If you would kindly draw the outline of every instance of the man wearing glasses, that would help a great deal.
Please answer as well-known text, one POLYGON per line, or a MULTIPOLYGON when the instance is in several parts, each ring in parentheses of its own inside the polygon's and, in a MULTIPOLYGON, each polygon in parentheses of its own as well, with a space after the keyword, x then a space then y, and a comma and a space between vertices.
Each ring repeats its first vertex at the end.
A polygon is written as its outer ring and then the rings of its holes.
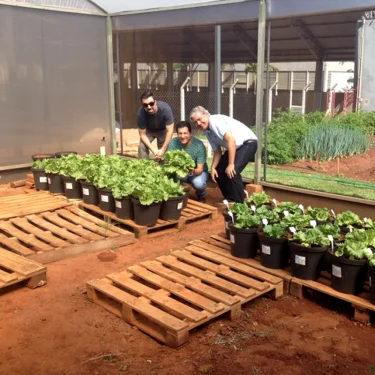
POLYGON ((240 174, 250 161, 254 161, 254 157, 257 150, 257 137, 246 125, 234 119, 224 115, 211 115, 205 108, 198 106, 193 109, 190 114, 190 120, 204 131, 211 146, 214 152, 214 155, 211 168, 211 176, 213 181, 217 183, 225 199, 240 203, 244 202, 244 188, 241 176, 240 174), (227 150, 222 154, 222 148, 227 150))
POLYGON ((174 120, 171 108, 167 103, 160 101, 156 102, 151 91, 144 91, 140 97, 142 104, 137 113, 138 131, 139 129, 140 141, 138 151, 138 155, 139 159, 148 159, 150 150, 153 153, 156 159, 161 159, 167 150, 173 135, 174 125, 174 120), (157 149, 153 148, 151 144, 157 138, 157 149))

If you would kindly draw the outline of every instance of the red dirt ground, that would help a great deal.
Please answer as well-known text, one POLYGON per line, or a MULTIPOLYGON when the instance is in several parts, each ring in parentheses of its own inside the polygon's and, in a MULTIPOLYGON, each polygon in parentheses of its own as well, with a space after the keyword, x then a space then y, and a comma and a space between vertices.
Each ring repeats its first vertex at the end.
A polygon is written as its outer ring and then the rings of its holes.
MULTIPOLYGON (((109 273, 124 270, 126 266, 150 259, 176 248, 185 246, 190 240, 222 231, 223 221, 220 214, 218 219, 194 222, 177 234, 143 239, 129 246, 109 251, 92 253, 48 264, 48 284, 38 289, 19 288, 0 296, 0 375, 69 375, 88 374, 93 375, 126 374, 182 374, 313 375, 371 374, 369 366, 375 365, 375 332, 373 328, 351 321, 348 308, 337 301, 313 296, 309 299, 299 300, 287 295, 276 301, 264 297, 248 303, 239 319, 232 322, 222 317, 193 331, 188 344, 178 349, 172 349, 161 344, 100 307, 88 301, 85 292, 85 283, 90 279, 102 277, 109 273)), ((221 199, 217 189, 210 187, 208 203, 213 204, 221 199)))

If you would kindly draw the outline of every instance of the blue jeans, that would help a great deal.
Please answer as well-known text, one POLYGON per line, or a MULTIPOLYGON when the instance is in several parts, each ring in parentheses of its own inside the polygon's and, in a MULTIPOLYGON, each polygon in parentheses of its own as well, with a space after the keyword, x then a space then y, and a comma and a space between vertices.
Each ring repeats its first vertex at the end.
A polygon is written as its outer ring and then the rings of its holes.
POLYGON ((204 171, 203 173, 197 176, 193 174, 188 174, 185 178, 181 179, 182 182, 186 182, 192 185, 192 186, 195 190, 197 198, 200 199, 204 199, 206 196, 206 188, 208 177, 208 173, 204 171))

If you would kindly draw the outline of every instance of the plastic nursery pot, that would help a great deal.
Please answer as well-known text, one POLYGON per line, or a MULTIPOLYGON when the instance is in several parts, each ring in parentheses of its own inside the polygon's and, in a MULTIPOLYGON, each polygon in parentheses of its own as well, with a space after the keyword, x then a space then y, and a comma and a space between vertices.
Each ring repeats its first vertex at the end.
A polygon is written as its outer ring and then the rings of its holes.
POLYGON ((160 218, 163 220, 177 220, 181 217, 181 213, 183 208, 183 204, 184 196, 180 196, 176 197, 172 197, 167 200, 168 201, 163 201, 161 205, 160 218))
POLYGON ((75 151, 63 151, 61 152, 56 152, 55 154, 56 158, 61 158, 63 156, 67 156, 71 154, 77 154, 77 152, 75 151))
POLYGON ((98 190, 94 184, 93 183, 82 180, 80 180, 80 183, 82 188, 82 192, 83 202, 87 204, 98 205, 99 203, 99 199, 98 190))
POLYGON ((231 254, 236 257, 241 258, 253 258, 256 256, 259 244, 257 233, 257 228, 249 228, 245 229, 241 228, 237 228, 231 223, 229 223, 230 236, 231 254))
POLYGON ((262 265, 268 268, 275 269, 281 269, 285 268, 288 264, 289 256, 289 245, 287 239, 281 239, 266 237, 264 232, 258 232, 258 234, 260 245, 260 261, 262 265))
POLYGON ((49 190, 48 181, 46 174, 44 169, 32 168, 31 170, 33 174, 34 178, 35 187, 37 191, 42 190, 49 190))
POLYGON ((230 240, 230 235, 229 224, 231 221, 232 220, 230 216, 227 212, 227 209, 223 209, 222 214, 224 218, 225 230, 226 239, 230 240))
POLYGON ((131 198, 133 204, 134 212, 134 220, 137 225, 148 226, 150 227, 155 226, 159 217, 161 206, 161 202, 150 204, 152 205, 142 205, 137 198, 131 198))
POLYGON ((338 257, 331 253, 332 263, 332 273, 331 284, 332 288, 340 292, 347 294, 351 294, 355 295, 360 293, 363 288, 366 276, 367 268, 367 259, 359 260, 351 260, 347 258, 343 257, 338 257))
POLYGON ((54 194, 64 194, 64 183, 61 175, 52 173, 48 173, 46 174, 47 178, 49 187, 49 191, 54 194))
POLYGON ((184 199, 183 200, 183 204, 182 209, 185 209, 187 207, 187 203, 189 198, 190 186, 186 185, 183 186, 183 187, 185 194, 183 195, 184 199))
POLYGON ((123 197, 120 199, 115 199, 115 213, 118 218, 129 220, 133 220, 134 216, 133 204, 131 200, 131 197, 123 197))
POLYGON ((116 208, 115 205, 115 201, 112 194, 112 191, 108 189, 104 188, 100 189, 98 189, 99 193, 99 207, 104 211, 115 212, 116 208))
POLYGON ((322 264, 322 259, 324 255, 328 248, 328 246, 322 247, 304 247, 290 240, 289 243, 291 254, 291 272, 292 276, 307 280, 316 280, 320 275, 322 264))
POLYGON ((71 177, 63 176, 64 188, 65 194, 68 199, 82 199, 82 191, 81 187, 80 182, 71 177))
POLYGON ((374 266, 370 266, 369 269, 369 275, 370 293, 370 302, 374 304, 375 304, 375 268, 374 266))
POLYGON ((55 155, 53 154, 35 154, 31 156, 33 161, 46 159, 50 159, 55 158, 55 155))

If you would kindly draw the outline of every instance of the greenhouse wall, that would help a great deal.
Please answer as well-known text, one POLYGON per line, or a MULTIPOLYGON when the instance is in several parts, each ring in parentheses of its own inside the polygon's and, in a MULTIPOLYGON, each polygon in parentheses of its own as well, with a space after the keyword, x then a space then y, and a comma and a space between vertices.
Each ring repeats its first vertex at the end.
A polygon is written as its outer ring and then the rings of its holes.
POLYGON ((8 6, 0 4, 0 126, 1 130, 0 147, 0 167, 18 165, 31 162, 31 155, 37 153, 49 153, 59 151, 98 152, 102 138, 106 137, 109 147, 110 143, 110 114, 107 60, 106 18, 104 17, 8 6))

